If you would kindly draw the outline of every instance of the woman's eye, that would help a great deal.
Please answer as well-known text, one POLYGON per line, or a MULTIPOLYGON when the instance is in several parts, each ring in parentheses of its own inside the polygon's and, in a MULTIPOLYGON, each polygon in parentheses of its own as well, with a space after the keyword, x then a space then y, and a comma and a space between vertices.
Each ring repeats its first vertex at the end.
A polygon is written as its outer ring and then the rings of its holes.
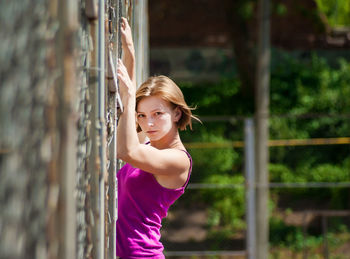
POLYGON ((163 113, 159 112, 154 113, 157 115, 161 115, 163 113))
POLYGON ((143 118, 145 116, 142 114, 138 114, 137 117, 139 118, 143 118))

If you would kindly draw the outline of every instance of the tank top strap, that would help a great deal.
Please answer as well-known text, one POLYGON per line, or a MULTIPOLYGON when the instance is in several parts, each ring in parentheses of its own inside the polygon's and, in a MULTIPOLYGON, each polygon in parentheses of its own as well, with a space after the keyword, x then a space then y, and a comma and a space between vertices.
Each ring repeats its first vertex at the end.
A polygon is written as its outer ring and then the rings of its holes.
POLYGON ((188 151, 184 150, 180 150, 184 152, 185 152, 188 157, 190 161, 190 165, 189 172, 187 179, 183 187, 184 187, 186 188, 188 184, 191 174, 192 170, 192 166, 193 162, 192 163, 192 158, 188 151))
MULTIPOLYGON (((193 164, 191 155, 190 154, 187 150, 179 149, 184 152, 185 152, 188 157, 190 161, 190 165, 189 172, 187 179, 183 187, 186 188, 188 184, 192 170, 192 164, 193 164)), ((146 145, 150 144, 150 141, 149 141, 144 144, 146 145)))

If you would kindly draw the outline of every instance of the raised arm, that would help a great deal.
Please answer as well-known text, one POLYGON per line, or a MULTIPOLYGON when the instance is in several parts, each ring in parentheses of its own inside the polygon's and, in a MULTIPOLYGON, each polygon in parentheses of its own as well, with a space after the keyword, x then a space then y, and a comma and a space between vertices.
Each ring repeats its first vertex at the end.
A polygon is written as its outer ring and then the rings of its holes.
POLYGON ((187 174, 190 164, 187 155, 182 151, 176 148, 170 148, 161 150, 148 145, 141 144, 138 137, 136 129, 136 117, 135 113, 136 99, 135 60, 134 46, 132 39, 131 29, 126 19, 122 17, 121 31, 123 50, 123 60, 119 60, 117 73, 119 81, 120 91, 124 109, 123 113, 119 119, 117 139, 118 143, 117 157, 131 164, 136 167, 153 174, 162 175, 182 175, 182 178, 187 179, 187 174))
POLYGON ((187 178, 187 173, 190 165, 189 160, 185 152, 179 150, 179 145, 165 149, 158 149, 149 145, 145 145, 140 143, 137 135, 136 126, 135 108, 136 102, 135 94, 136 92, 134 84, 129 77, 126 67, 123 64, 121 60, 117 72, 120 85, 120 89, 124 110, 119 120, 118 127, 118 145, 117 156, 124 161, 129 163, 136 167, 153 174, 160 175, 184 175, 185 179, 187 178))
MULTIPOLYGON (((133 83, 136 88, 136 66, 135 53, 131 29, 128 23, 126 18, 122 17, 121 20, 121 37, 123 54, 122 57, 123 64, 124 64, 127 70, 129 77, 133 83)), ((144 143, 146 138, 145 134, 143 132, 139 132, 138 134, 138 138, 141 143, 144 143)))
POLYGON ((122 47, 123 53, 122 60, 126 68, 128 73, 131 80, 135 85, 136 87, 135 70, 136 65, 135 62, 135 53, 131 29, 128 23, 126 18, 122 17, 121 20, 121 35, 122 47))

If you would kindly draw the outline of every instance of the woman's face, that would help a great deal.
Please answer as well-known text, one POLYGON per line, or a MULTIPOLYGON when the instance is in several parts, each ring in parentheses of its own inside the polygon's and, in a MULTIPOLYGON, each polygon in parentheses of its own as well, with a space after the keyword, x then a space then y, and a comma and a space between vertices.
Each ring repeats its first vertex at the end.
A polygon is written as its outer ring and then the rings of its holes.
POLYGON ((178 121, 181 116, 181 111, 178 109, 173 109, 170 103, 164 100, 157 96, 149 96, 141 99, 138 104, 136 114, 138 123, 142 130, 147 136, 151 141, 156 141, 160 140, 173 130, 177 130, 176 122, 178 121))

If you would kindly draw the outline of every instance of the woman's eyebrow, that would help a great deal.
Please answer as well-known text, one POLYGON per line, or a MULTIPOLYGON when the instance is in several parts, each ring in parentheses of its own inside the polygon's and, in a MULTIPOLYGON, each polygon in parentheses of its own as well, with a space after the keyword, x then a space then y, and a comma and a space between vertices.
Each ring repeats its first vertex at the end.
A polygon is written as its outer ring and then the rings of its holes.
POLYGON ((165 108, 161 107, 159 108, 158 108, 151 110, 152 114, 154 112, 166 112, 167 110, 165 108))
MULTIPOLYGON (((159 111, 163 111, 166 109, 159 107, 161 108, 156 108, 150 111, 151 112, 159 111)), ((138 113, 143 113, 145 112, 139 111, 135 111, 138 113)))

